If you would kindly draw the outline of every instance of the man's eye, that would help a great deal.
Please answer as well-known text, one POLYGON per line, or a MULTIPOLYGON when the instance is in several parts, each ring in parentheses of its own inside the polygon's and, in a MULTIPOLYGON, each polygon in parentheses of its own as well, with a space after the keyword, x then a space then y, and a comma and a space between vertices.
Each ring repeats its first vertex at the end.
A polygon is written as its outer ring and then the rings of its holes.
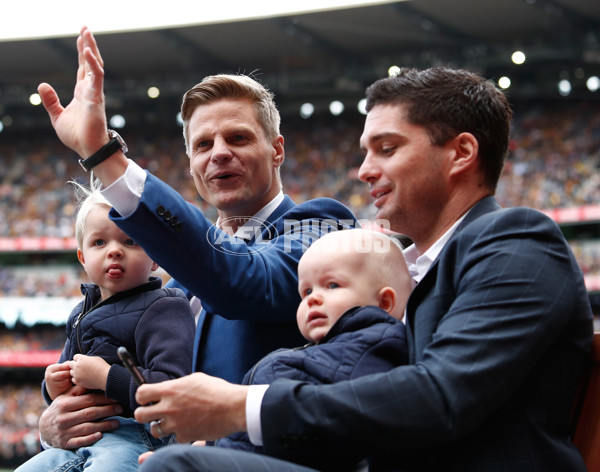
POLYGON ((209 145, 210 144, 209 141, 200 141, 196 143, 194 149, 196 151, 202 151, 206 149, 209 145))
POLYGON ((235 135, 233 139, 234 139, 234 141, 238 143, 247 140, 246 136, 242 135, 235 135))

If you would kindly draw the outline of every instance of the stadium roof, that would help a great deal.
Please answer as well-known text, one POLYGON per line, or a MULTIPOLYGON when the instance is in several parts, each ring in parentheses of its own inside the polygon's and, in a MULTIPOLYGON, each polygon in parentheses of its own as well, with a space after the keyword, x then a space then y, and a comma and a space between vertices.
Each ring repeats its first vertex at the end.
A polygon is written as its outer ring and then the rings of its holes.
MULTIPOLYGON (((600 91, 591 94, 584 86, 591 75, 600 76, 600 0, 407 0, 329 11, 131 32, 96 34, 106 66, 107 94, 115 107, 137 96, 144 97, 148 86, 157 85, 162 96, 179 101, 181 94, 205 75, 221 72, 252 72, 277 93, 279 104, 308 100, 355 99, 362 96, 366 85, 385 75, 391 65, 423 67, 438 65, 469 68, 493 79, 506 75, 512 80, 510 94, 526 97, 557 97, 557 82, 562 78, 572 81, 573 95, 600 99, 600 91), (527 59, 523 65, 515 65, 510 60, 514 50, 524 51, 527 59)), ((56 86, 65 99, 71 97, 77 57, 74 36, 0 42, 0 117, 28 105, 29 96, 42 80, 56 86)))

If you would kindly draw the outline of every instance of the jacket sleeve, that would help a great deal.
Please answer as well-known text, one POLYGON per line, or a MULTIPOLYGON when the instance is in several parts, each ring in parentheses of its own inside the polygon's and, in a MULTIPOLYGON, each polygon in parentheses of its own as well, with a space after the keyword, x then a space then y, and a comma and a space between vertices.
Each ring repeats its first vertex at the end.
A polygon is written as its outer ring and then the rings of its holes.
POLYGON ((127 218, 123 218, 113 209, 110 216, 122 229, 139 243, 153 259, 174 278, 200 299, 208 312, 217 313, 230 319, 247 319, 250 315, 253 321, 263 322, 292 321, 299 301, 296 270, 298 261, 307 245, 329 227, 322 222, 343 220, 355 223, 355 219, 349 210, 340 203, 330 199, 319 199, 297 206, 273 225, 278 235, 271 240, 248 245, 236 238, 229 237, 210 222, 198 208, 187 202, 173 189, 152 175, 148 174, 142 198, 135 212, 127 218), (282 314, 288 316, 282 320, 282 314))
MULTIPOLYGON (((153 383, 181 377, 192 372, 192 354, 195 329, 194 318, 188 302, 184 296, 174 296, 159 298, 145 311, 138 322, 134 336, 135 340, 139 369, 147 383, 153 383)), ((135 400, 135 394, 137 386, 125 368, 119 364, 112 364, 107 380, 106 395, 110 398, 130 407, 132 411, 138 406, 135 400)))
POLYGON ((408 300, 419 329, 413 333, 413 344, 419 345, 413 365, 397 367, 386 373, 370 375, 333 385, 315 386, 287 380, 274 382, 266 392, 261 409, 261 421, 265 451, 279 455, 286 451, 307 448, 345 448, 371 451, 412 449, 456 440, 472 432, 493 414, 519 414, 502 408, 516 398, 520 409, 534 396, 531 389, 540 388, 539 396, 556 395, 560 415, 568 417, 571 403, 569 393, 577 383, 575 374, 583 363, 591 335, 591 314, 583 279, 557 226, 538 212, 518 210, 471 224, 447 244, 439 258, 446 258, 422 280, 408 300), (427 290, 427 284, 434 286, 436 295, 416 300, 418 290, 427 290))

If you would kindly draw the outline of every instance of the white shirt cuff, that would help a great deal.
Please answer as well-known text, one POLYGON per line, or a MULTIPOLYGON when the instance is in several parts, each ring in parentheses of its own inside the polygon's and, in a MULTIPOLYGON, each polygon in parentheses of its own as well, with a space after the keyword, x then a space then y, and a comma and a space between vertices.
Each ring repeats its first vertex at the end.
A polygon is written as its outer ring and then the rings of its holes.
POLYGON ((262 400, 269 385, 251 385, 249 388, 246 400, 246 419, 248 435, 251 443, 256 446, 262 446, 263 444, 262 432, 260 415, 262 400))
POLYGON ((46 441, 45 441, 40 432, 39 435, 40 443, 43 449, 45 450, 54 448, 54 446, 49 443, 46 441))
POLYGON ((122 217, 128 217, 134 213, 138 205, 145 186, 146 177, 146 173, 141 167, 129 159, 129 163, 125 173, 110 185, 101 191, 102 194, 122 217))

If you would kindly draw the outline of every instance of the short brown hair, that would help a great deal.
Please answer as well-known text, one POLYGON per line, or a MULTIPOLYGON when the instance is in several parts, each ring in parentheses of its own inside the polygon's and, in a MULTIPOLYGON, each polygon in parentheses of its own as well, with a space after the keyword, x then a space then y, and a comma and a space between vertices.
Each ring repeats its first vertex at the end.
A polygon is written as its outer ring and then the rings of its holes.
POLYGON ((274 101, 274 94, 263 85, 254 79, 246 75, 217 74, 208 76, 185 93, 181 108, 181 114, 183 122, 183 131, 186 147, 188 151, 188 127, 189 121, 194 111, 198 106, 222 99, 246 99, 252 102, 258 119, 261 124, 268 139, 272 139, 280 134, 280 115, 274 101))
POLYGON ((432 144, 442 146, 449 140, 463 132, 468 132, 474 135, 479 144, 479 157, 486 185, 494 191, 503 168, 508 150, 512 111, 507 98, 492 82, 472 72, 439 67, 422 70, 403 68, 395 75, 377 81, 366 89, 367 111, 379 104, 400 103, 407 106, 407 119, 412 124, 423 127, 428 131, 432 144))

